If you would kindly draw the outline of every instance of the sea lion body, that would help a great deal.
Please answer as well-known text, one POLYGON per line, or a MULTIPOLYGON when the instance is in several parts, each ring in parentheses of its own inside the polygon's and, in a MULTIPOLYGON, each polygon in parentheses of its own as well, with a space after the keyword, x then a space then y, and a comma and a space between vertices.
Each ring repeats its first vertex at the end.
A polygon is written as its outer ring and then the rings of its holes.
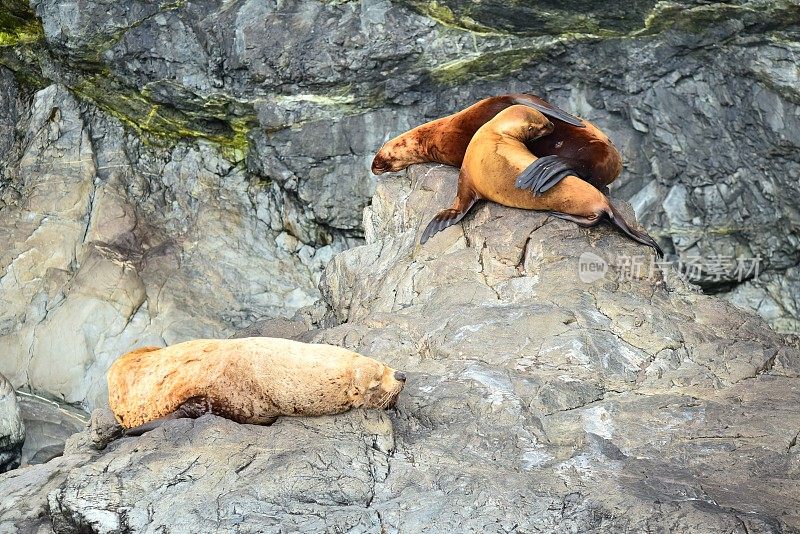
POLYGON ((114 362, 108 372, 109 404, 119 423, 129 429, 160 419, 174 417, 196 417, 209 412, 241 423, 270 424, 279 416, 307 416, 342 413, 354 407, 385 408, 393 405, 404 384, 405 376, 375 360, 336 346, 309 344, 277 338, 246 338, 225 340, 195 340, 163 348, 147 347, 127 353, 114 362))
MULTIPOLYGON (((469 143, 478 129, 504 109, 514 105, 528 106, 558 120, 559 123, 578 130, 583 129, 583 121, 536 96, 524 94, 509 94, 484 99, 455 114, 431 121, 406 132, 385 143, 373 159, 372 170, 374 174, 400 171, 414 163, 435 162, 460 167, 469 143)), ((562 134, 568 133, 572 130, 563 129, 562 134)))
POLYGON ((421 243, 425 242, 437 232, 460 221, 477 200, 484 199, 515 208, 548 211, 553 215, 586 226, 593 226, 606 218, 634 240, 652 247, 662 256, 661 250, 652 238, 645 233, 630 228, 603 193, 591 184, 572 174, 565 167, 538 190, 520 186, 521 179, 532 168, 536 168, 537 157, 530 152, 527 146, 552 134, 556 126, 539 112, 528 107, 516 105, 502 111, 478 130, 469 145, 460 171, 457 196, 452 207, 441 212, 433 219, 423 233, 421 243))

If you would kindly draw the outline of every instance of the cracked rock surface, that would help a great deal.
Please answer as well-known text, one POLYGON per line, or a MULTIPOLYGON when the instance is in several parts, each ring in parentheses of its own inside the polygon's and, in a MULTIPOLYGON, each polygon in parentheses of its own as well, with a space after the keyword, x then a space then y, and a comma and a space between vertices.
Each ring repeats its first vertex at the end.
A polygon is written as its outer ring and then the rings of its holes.
MULTIPOLYGON (((140 438, 122 438, 99 452, 91 448, 89 430, 70 439, 64 457, 0 476, 0 524, 21 524, 35 532, 138 532, 222 530, 228 532, 532 532, 796 532, 800 527, 800 412, 800 354, 795 341, 774 332, 757 316, 742 312, 724 300, 696 292, 668 269, 664 274, 647 263, 653 253, 605 226, 588 230, 536 213, 486 203, 421 247, 415 244, 424 225, 455 195, 456 171, 439 166, 415 166, 405 175, 380 179, 372 207, 364 214, 367 244, 336 255, 320 283, 325 303, 302 310, 309 332, 285 323, 263 324, 261 330, 345 346, 382 360, 409 375, 395 410, 306 419, 283 418, 270 428, 239 425, 214 416, 170 422, 140 438), (606 275, 585 283, 579 275, 578 259, 587 252, 607 260, 606 275), (627 258, 638 258, 644 267, 634 270, 627 258)), ((629 206, 615 202, 633 220, 629 206)))

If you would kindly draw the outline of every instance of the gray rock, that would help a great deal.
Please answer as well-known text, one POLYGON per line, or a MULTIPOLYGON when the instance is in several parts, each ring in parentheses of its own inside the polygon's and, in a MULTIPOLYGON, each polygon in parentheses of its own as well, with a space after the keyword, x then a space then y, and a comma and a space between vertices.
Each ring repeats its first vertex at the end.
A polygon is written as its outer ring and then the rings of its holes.
POLYGON ((93 411, 91 416, 90 427, 90 441, 93 448, 99 450, 103 449, 111 442, 122 437, 124 429, 117 421, 112 411, 108 408, 100 408, 93 411))
POLYGON ((124 352, 143 345, 163 345, 197 337, 225 336, 262 317, 290 316, 319 297, 315 285, 325 262, 343 244, 312 248, 289 235, 272 230, 269 211, 274 208, 267 190, 242 168, 221 157, 214 145, 180 145, 168 150, 145 145, 126 133, 119 123, 79 103, 65 87, 54 84, 36 94, 29 112, 16 186, 23 201, 0 209, 0 238, 10 245, 0 251, 0 369, 16 387, 23 387, 90 408, 106 403, 105 372, 112 361, 124 352))
POLYGON ((414 532, 434 523, 438 529, 510 531, 633 530, 713 531, 747 529, 781 532, 799 528, 796 439, 800 421, 791 410, 800 382, 800 352, 756 318, 738 311, 721 300, 696 293, 669 268, 663 273, 652 267, 652 253, 607 227, 584 229, 540 214, 486 204, 421 247, 416 244, 422 229, 437 211, 451 202, 455 192, 456 172, 432 166, 412 168, 409 178, 382 179, 364 221, 368 244, 337 255, 326 271, 322 288, 328 307, 327 325, 344 323, 318 333, 316 341, 343 344, 411 372, 395 423, 397 450, 382 498, 409 504, 401 512, 389 505, 381 513, 384 523, 414 532), (605 277, 582 281, 579 257, 606 260, 605 277))
POLYGON ((21 414, 15 391, 11 384, 4 376, 0 374, 0 473, 19 467, 21 461, 23 444, 25 440, 26 430, 21 414))
MULTIPOLYGON (((729 262, 760 258, 771 288, 793 288, 789 273, 800 264, 800 237, 796 206, 800 169, 797 54, 800 13, 794 0, 750 0, 736 3, 678 2, 540 2, 368 0, 341 2, 292 0, 275 5, 256 1, 153 2, 136 0, 117 7, 95 0, 45 0, 33 2, 26 24, 42 24, 40 41, 3 50, 0 60, 23 78, 60 83, 100 108, 90 113, 118 117, 138 138, 173 147, 189 139, 217 147, 210 157, 207 148, 181 146, 171 157, 199 159, 221 176, 234 164, 233 179, 248 181, 257 219, 278 235, 285 232, 307 248, 301 263, 312 271, 292 295, 269 289, 274 308, 258 307, 255 319, 277 315, 283 302, 295 309, 313 291, 319 266, 334 252, 359 243, 361 209, 367 205, 375 187, 367 172, 371 156, 384 140, 428 119, 451 113, 489 94, 522 91, 535 92, 598 123, 622 150, 627 167, 615 188, 619 197, 632 201, 645 227, 683 263, 697 263, 690 276, 708 292, 726 292, 751 280, 752 274, 742 278, 729 262), (226 159, 222 167, 208 158, 226 159)), ((761 306, 754 298, 730 297, 732 301, 760 311, 777 329, 795 331, 792 292, 772 295, 775 306, 761 306)), ((154 157, 135 144, 124 163, 141 168, 157 183, 169 182, 167 156, 154 157)), ((0 96, 0 130, 7 131, 19 111, 13 89, 0 96)), ((7 204, 28 194, 6 184, 7 204)), ((23 153, 3 146, 14 163, 23 153)), ((13 87, 6 73, 0 85, 13 87)))
POLYGON ((281 528, 305 531, 322 531, 326 528, 363 530, 378 521, 378 512, 369 509, 377 485, 389 475, 389 458, 394 448, 391 420, 383 413, 358 411, 335 417, 299 419, 285 418, 269 427, 241 425, 214 416, 171 422, 138 438, 126 438, 112 443, 105 454, 71 471, 60 489, 49 494, 49 508, 55 532, 155 532, 162 529, 189 528, 210 531, 266 532, 281 528))
POLYGON ((254 323, 247 328, 231 336, 231 338, 266 337, 292 339, 298 339, 308 332, 308 327, 304 322, 297 320, 275 319, 270 319, 254 323))
POLYGON ((56 402, 23 392, 18 392, 18 397, 21 414, 25 424, 26 436, 22 451, 22 467, 43 463, 63 454, 65 443, 70 436, 83 430, 86 426, 88 418, 87 414, 74 407, 60 404, 56 402))
MULTIPOLYGON (((313 340, 347 346, 405 371, 409 380, 395 410, 384 412, 355 411, 334 417, 281 419, 269 427, 242 426, 214 416, 168 422, 138 438, 121 438, 96 453, 90 429, 69 439, 63 458, 0 476, 0 492, 11 497, 0 504, 0 523, 43 526, 47 517, 56 532, 157 532, 163 530, 257 532, 424 532, 428 531, 479 532, 795 532, 800 526, 800 450, 796 447, 800 425, 800 351, 796 342, 772 331, 762 320, 687 285, 673 270, 650 265, 653 253, 606 226, 587 229, 537 213, 486 204, 421 247, 416 240, 431 216, 453 199, 457 172, 443 167, 417 166, 405 176, 381 179, 364 221, 368 244, 337 254, 323 277, 324 310, 303 310, 329 327, 313 332, 313 340), (606 260, 606 271, 580 270, 582 262, 606 260)), ((634 220, 630 207, 616 200, 629 219, 634 220)))
POLYGON ((54 532, 51 519, 47 512, 47 495, 62 484, 70 470, 88 461, 90 456, 85 453, 60 456, 49 462, 14 470, 2 475, 3 499, 0 505, 0 531, 4 534, 28 533, 33 534, 50 534, 54 532))

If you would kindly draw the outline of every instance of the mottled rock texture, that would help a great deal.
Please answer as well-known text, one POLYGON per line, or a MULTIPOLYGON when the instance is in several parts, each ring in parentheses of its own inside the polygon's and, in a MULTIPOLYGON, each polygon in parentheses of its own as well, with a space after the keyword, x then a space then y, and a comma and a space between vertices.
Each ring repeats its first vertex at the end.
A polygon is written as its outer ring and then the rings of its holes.
MULTIPOLYGON (((586 229, 539 214, 487 204, 419 248, 415 243, 422 228, 455 195, 455 170, 419 165, 406 176, 381 180, 364 222, 367 244, 338 254, 327 268, 321 286, 325 302, 303 311, 311 339, 338 344, 381 359, 407 373, 408 381, 395 410, 303 419, 282 418, 271 427, 242 426, 214 416, 170 422, 139 438, 121 438, 100 451, 93 450, 89 430, 71 438, 61 459, 0 475, 0 523, 24 526, 34 532, 370 532, 796 532, 800 527, 800 412, 800 351, 759 319, 716 297, 699 294, 674 274, 647 267, 653 253, 606 227, 586 229), (606 276, 582 282, 577 259, 589 253, 608 259, 606 276), (617 259, 624 256, 643 260, 640 272, 617 259)), ((262 324, 263 331, 298 332, 286 323, 262 324)), ((631 208, 615 200, 631 219, 631 208)))
POLYGON ((16 393, 11 384, 4 376, 0 373, 0 473, 10 470, 20 465, 22 457, 22 449, 26 434, 26 428, 23 421, 16 393))
POLYGON ((388 138, 422 121, 450 113, 487 95, 520 90, 537 93, 601 125, 621 148, 627 165, 614 193, 631 202, 645 227, 679 258, 762 258, 763 275, 740 284, 733 270, 697 272, 694 279, 710 291, 729 291, 732 302, 757 311, 779 330, 797 331, 800 216, 795 200, 800 194, 800 78, 797 67, 800 8, 795 0, 637 2, 485 2, 397 0, 323 1, 204 0, 200 2, 63 0, 0 0, 0 110, 0 238, 10 246, 0 249, 0 369, 16 384, 91 407, 103 396, 102 375, 110 360, 125 350, 146 343, 162 344, 202 335, 228 335, 254 321, 291 314, 320 296, 315 288, 321 270, 334 253, 359 242, 363 235, 361 212, 375 189, 367 168, 372 154, 388 138))

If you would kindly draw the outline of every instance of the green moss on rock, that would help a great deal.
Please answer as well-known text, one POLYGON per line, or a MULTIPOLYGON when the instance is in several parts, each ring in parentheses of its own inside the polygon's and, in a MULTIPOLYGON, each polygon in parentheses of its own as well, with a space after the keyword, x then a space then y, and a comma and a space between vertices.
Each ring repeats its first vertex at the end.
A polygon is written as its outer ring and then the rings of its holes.
POLYGON ((41 23, 30 8, 27 2, 23 0, 0 0, 0 47, 17 46, 39 42, 43 39, 44 33, 41 23))
POLYGON ((735 20, 749 27, 755 27, 764 32, 778 30, 797 24, 800 19, 800 4, 794 0, 758 0, 741 4, 717 3, 692 7, 670 2, 661 2, 655 6, 645 19, 645 27, 632 35, 652 35, 668 30, 675 30, 698 34, 707 31, 717 25, 735 20))
POLYGON ((569 3, 558 0, 485 0, 478 2, 463 0, 400 0, 417 12, 445 25, 478 33, 503 33, 519 35, 547 35, 558 36, 572 33, 602 35, 623 35, 643 27, 645 17, 655 5, 656 0, 633 0, 628 2, 601 0, 579 0, 569 3))
MULTIPOLYGON (((115 81, 103 73, 85 78, 71 87, 76 95, 92 102, 105 112, 115 117, 148 141, 161 145, 171 145, 182 140, 206 140, 219 146, 224 156, 232 161, 242 161, 246 155, 249 147, 247 134, 257 123, 254 112, 250 108, 248 113, 237 115, 226 115, 228 98, 220 94, 203 101, 207 105, 192 109, 179 109, 167 104, 154 102, 145 95, 115 81)), ((236 103, 239 108, 244 106, 240 103, 236 103)))
POLYGON ((474 57, 461 59, 446 63, 432 69, 430 73, 433 80, 439 84, 448 85, 455 85, 479 78, 484 79, 491 79, 504 77, 546 56, 545 52, 538 48, 522 48, 509 50, 487 52, 474 57))

